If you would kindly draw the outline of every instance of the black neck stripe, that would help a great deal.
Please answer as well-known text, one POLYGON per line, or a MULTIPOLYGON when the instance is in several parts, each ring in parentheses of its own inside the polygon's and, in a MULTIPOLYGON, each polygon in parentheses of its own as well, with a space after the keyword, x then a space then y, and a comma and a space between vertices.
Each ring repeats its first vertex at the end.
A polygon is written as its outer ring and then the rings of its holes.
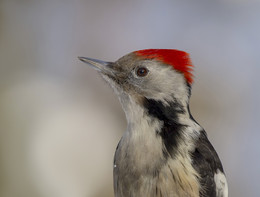
POLYGON ((170 105, 165 106, 161 101, 157 101, 152 99, 149 99, 145 98, 143 104, 146 109, 148 114, 158 119, 163 122, 163 126, 161 129, 161 131, 157 131, 157 133, 162 139, 165 146, 165 148, 164 153, 165 157, 172 156, 174 156, 175 151, 178 144, 178 139, 182 136, 180 135, 182 130, 185 125, 179 123, 178 120, 178 114, 184 113, 183 107, 179 103, 173 102, 167 103, 170 105))

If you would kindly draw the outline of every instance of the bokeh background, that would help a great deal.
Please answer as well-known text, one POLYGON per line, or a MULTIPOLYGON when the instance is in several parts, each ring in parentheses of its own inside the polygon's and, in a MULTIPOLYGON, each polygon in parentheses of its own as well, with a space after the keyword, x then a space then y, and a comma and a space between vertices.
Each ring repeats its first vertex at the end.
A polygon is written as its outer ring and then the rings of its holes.
POLYGON ((175 48, 189 52, 195 66, 195 80, 191 102, 191 109, 194 117, 206 130, 224 165, 229 185, 230 196, 243 197, 247 196, 256 197, 260 196, 259 187, 260 165, 260 132, 259 128, 260 72, 260 2, 255 0, 180 0, 133 0, 129 1, 107 0, 0 0, 0 197, 113 197, 112 176, 112 164, 115 148, 126 126, 124 114, 116 97, 111 89, 96 72, 78 60, 76 56, 85 56, 110 61, 114 61, 123 55, 134 50, 149 48, 175 48))

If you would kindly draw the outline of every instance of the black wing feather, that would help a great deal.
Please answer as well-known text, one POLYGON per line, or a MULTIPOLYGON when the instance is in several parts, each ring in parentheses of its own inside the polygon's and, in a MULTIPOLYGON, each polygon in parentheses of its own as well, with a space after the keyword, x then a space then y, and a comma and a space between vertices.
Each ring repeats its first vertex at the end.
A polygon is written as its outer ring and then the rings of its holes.
POLYGON ((222 173, 223 171, 224 174, 222 165, 218 156, 215 150, 212 145, 209 141, 207 137, 206 132, 203 130, 200 135, 199 138, 196 143, 195 148, 196 146, 195 151, 191 154, 193 161, 193 166, 200 176, 200 183, 202 187, 201 186, 200 195, 202 197, 216 197, 216 187, 214 179, 214 175, 218 168, 222 173))

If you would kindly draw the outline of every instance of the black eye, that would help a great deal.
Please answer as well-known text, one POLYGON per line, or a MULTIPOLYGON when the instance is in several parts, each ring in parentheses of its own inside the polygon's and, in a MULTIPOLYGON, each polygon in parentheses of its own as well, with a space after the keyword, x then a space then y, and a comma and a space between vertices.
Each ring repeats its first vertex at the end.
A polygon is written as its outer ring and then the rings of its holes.
POLYGON ((149 72, 147 68, 143 67, 139 67, 141 68, 138 68, 136 72, 137 76, 142 77, 146 76, 148 73, 149 72))

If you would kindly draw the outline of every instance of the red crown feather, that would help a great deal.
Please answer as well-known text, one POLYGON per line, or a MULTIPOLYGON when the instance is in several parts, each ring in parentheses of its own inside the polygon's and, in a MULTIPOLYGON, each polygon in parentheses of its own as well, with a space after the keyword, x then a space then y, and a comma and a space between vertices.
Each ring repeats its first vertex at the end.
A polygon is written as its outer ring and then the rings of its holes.
POLYGON ((149 59, 155 59, 163 62, 172 66, 176 70, 183 73, 185 75, 184 76, 189 84, 192 84, 193 80, 193 76, 192 72, 193 70, 193 66, 189 57, 189 54, 183 51, 181 51, 173 49, 147 49, 143 50, 135 51, 134 53, 138 56, 142 58, 149 59))

